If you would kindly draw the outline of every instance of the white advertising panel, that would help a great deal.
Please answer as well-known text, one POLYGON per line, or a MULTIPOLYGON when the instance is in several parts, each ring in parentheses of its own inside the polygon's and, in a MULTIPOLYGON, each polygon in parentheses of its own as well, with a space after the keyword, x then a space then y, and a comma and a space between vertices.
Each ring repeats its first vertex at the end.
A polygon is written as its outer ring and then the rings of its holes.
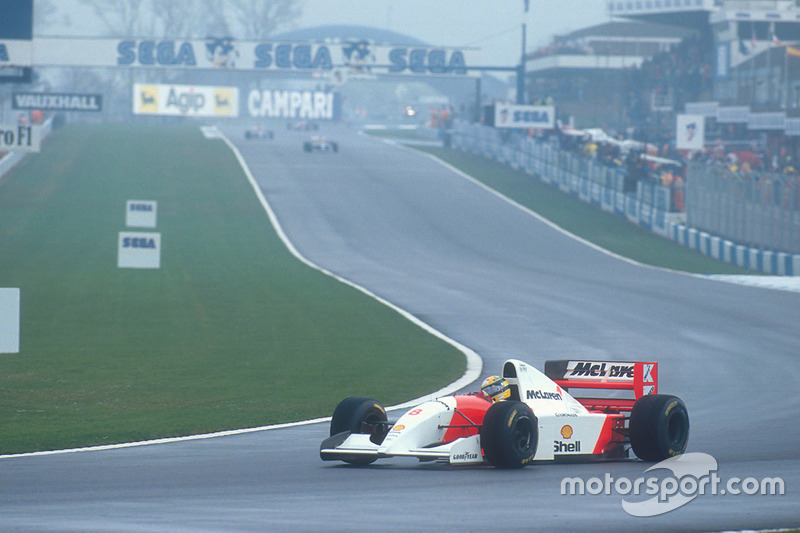
POLYGON ((685 113, 688 114, 701 115, 708 118, 716 118, 718 113, 719 104, 715 101, 708 101, 706 102, 689 102, 685 104, 685 113))
POLYGON ((0 151, 12 151, 39 152, 41 145, 41 126, 37 125, 22 125, 16 124, 12 125, 0 124, 0 151))
POLYGON ((555 106, 549 106, 521 105, 501 104, 495 104, 495 128, 550 129, 554 128, 555 124, 555 106))
POLYGON ((676 148, 680 150, 703 150, 705 139, 705 117, 701 115, 678 114, 676 121, 676 148))
POLYGON ((759 130, 783 130, 785 127, 786 114, 782 112, 769 112, 753 113, 751 112, 748 117, 747 125, 748 129, 759 130))
POLYGON ((21 92, 15 92, 12 96, 12 109, 29 110, 78 111, 86 111, 97 112, 102 111, 102 94, 64 93, 21 92))
POLYGON ((316 120, 322 119, 331 120, 335 118, 335 102, 334 93, 330 92, 317 91, 259 90, 253 89, 247 94, 247 109, 250 117, 279 118, 294 118, 316 120))
POLYGON ((238 88, 230 87, 197 86, 177 85, 155 85, 135 84, 133 98, 133 114, 203 117, 237 117, 239 112, 238 88))
POLYGON ((749 106, 729 106, 725 107, 721 106, 718 109, 716 118, 718 123, 747 123, 749 118, 750 110, 749 106))
POLYGON ((131 268, 160 269, 161 245, 161 233, 125 232, 120 232, 118 242, 118 268, 131 268))
POLYGON ((20 335, 20 288, 0 288, 0 353, 19 353, 20 335))
POLYGON ((126 201, 126 226, 131 227, 155 228, 157 221, 157 201, 133 200, 126 201))
POLYGON ((0 38, 0 66, 18 66, 27 67, 32 65, 32 60, 33 48, 32 41, 27 40, 13 40, 0 38))

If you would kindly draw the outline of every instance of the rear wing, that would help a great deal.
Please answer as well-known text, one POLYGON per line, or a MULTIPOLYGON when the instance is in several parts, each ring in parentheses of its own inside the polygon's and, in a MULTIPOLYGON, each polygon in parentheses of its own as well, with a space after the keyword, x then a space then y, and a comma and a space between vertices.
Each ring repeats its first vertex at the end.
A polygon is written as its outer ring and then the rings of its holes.
POLYGON ((644 395, 657 394, 658 362, 622 362, 575 360, 545 361, 545 375, 567 391, 571 388, 602 390, 633 390, 634 399, 616 398, 582 398, 569 393, 589 410, 619 410, 630 411, 636 399, 644 395))

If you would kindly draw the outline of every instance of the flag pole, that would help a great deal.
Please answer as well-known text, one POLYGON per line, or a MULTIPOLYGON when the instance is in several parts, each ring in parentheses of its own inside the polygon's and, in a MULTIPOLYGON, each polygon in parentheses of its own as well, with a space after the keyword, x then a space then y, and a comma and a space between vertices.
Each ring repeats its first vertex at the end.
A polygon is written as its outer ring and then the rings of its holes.
POLYGON ((789 106, 789 84, 788 61, 788 47, 784 45, 784 53, 783 76, 783 85, 784 89, 783 93, 782 104, 783 109, 788 110, 789 106))
POLYGON ((525 95, 526 57, 526 24, 522 23, 522 51, 520 63, 517 76, 517 104, 524 104, 526 99, 525 95))

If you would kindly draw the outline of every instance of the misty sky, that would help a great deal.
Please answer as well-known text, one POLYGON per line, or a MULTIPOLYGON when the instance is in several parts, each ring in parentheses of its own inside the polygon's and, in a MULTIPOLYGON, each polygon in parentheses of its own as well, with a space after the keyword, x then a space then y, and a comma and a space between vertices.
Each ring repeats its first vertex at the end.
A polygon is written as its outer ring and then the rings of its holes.
POLYGON ((530 11, 524 14, 524 0, 303 0, 304 14, 301 20, 303 26, 315 26, 329 24, 354 24, 378 27, 410 35, 439 46, 475 46, 483 49, 483 60, 486 65, 512 66, 519 62, 521 47, 521 23, 527 23, 527 35, 528 49, 546 45, 554 34, 561 34, 609 21, 606 9, 607 0, 530 0, 530 11))

